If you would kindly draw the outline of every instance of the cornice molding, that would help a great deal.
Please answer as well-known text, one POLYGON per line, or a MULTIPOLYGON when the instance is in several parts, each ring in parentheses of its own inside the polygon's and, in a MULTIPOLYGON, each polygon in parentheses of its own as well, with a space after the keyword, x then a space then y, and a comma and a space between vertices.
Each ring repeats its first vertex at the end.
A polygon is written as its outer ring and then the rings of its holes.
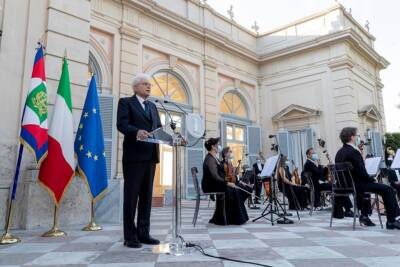
POLYGON ((286 56, 294 54, 308 50, 326 46, 330 45, 334 43, 342 42, 346 42, 346 41, 350 44, 371 61, 375 64, 381 69, 385 68, 390 64, 385 58, 381 56, 371 47, 367 44, 355 30, 351 28, 347 28, 347 29, 318 37, 312 40, 311 40, 284 48, 270 53, 261 54, 260 59, 261 63, 265 63, 280 57, 286 56))
POLYGON ((296 119, 301 119, 313 117, 321 115, 321 111, 294 104, 292 104, 283 109, 272 117, 272 121, 277 122, 296 119), (289 114, 291 113, 296 113, 294 114, 289 114))
POLYGON ((373 120, 374 121, 380 121, 382 118, 382 116, 378 109, 375 105, 371 104, 372 105, 367 105, 358 110, 358 115, 361 117, 365 117, 373 120))

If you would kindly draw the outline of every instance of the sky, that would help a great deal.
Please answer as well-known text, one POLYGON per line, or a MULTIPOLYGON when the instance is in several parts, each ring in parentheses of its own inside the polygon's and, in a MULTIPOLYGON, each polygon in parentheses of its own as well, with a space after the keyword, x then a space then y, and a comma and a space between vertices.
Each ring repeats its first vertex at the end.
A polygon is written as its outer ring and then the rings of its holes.
MULTIPOLYGON (((383 92, 383 96, 385 109, 386 127, 388 132, 400 132, 400 108, 396 107, 400 104, 400 85, 398 81, 400 77, 400 1, 394 0, 343 0, 339 1, 348 11, 351 7, 352 16, 363 26, 368 19, 369 23, 370 33, 376 37, 374 46, 376 51, 390 62, 388 68, 380 72, 381 80, 384 85, 383 92)), ((220 13, 227 16, 227 10, 233 5, 234 20, 243 26, 250 29, 255 20, 260 28, 259 32, 262 33, 284 25, 313 14, 324 10, 336 4, 335 0, 207 0, 207 4, 220 13)))

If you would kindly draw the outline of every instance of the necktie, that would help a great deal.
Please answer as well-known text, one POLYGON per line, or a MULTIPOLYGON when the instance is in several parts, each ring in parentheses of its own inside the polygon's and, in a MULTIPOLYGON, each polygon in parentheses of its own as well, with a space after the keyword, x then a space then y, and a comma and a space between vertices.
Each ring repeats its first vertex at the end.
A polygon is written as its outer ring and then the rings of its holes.
POLYGON ((149 103, 147 100, 143 102, 143 103, 145 107, 145 113, 148 118, 151 118, 151 114, 149 104, 149 103))

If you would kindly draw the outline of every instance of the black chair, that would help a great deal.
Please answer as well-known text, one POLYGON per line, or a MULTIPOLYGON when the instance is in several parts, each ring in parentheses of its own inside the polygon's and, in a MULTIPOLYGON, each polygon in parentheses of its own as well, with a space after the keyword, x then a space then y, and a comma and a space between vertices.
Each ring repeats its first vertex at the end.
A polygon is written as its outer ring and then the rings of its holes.
POLYGON ((197 167, 192 167, 191 170, 192 177, 196 195, 196 199, 195 210, 193 219, 192 223, 195 227, 196 224, 199 211, 200 205, 201 196, 206 196, 211 197, 209 196, 214 195, 217 197, 216 200, 221 202, 223 214, 225 225, 227 224, 225 206, 225 192, 213 192, 205 193, 201 192, 197 176, 198 171, 197 167), (220 196, 219 200, 218 196, 220 196))
POLYGON ((355 230, 356 221, 356 217, 358 213, 357 208, 357 202, 356 191, 352 175, 351 174, 351 170, 353 170, 353 165, 349 162, 345 162, 343 163, 331 164, 327 166, 330 170, 333 178, 332 185, 332 196, 331 194, 332 208, 330 222, 330 227, 332 227, 332 223, 335 205, 335 197, 338 196, 348 197, 352 195, 354 203, 354 211, 353 226, 353 230, 355 230))
POLYGON ((310 216, 312 216, 314 210, 315 200, 315 188, 313 182, 311 178, 311 173, 309 172, 302 172, 302 179, 305 179, 305 183, 309 185, 310 191, 310 216))

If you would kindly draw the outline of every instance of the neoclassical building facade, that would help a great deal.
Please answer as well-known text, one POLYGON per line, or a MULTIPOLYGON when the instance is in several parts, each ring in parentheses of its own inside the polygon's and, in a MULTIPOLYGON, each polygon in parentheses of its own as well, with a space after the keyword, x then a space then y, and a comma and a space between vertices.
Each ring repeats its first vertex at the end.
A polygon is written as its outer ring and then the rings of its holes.
MULTIPOLYGON (((98 205, 97 214, 101 221, 119 221, 121 217, 122 137, 116 130, 116 106, 119 98, 132 95, 132 77, 141 71, 152 76, 152 97, 176 103, 166 105, 171 117, 159 106, 160 117, 167 129, 171 119, 176 122, 179 130, 192 141, 185 128, 185 114, 190 112, 199 113, 204 117, 207 137, 221 136, 223 144, 233 148, 236 163, 239 159, 248 164, 253 163, 258 152, 263 151, 266 156, 271 155, 270 146, 277 141, 269 135, 276 135, 282 151, 300 167, 303 163, 305 150, 311 146, 318 147, 318 139, 325 139, 329 153, 333 156, 340 145, 338 133, 345 126, 357 126, 364 138, 370 140, 369 153, 382 155, 382 133, 386 132, 382 95, 383 84, 378 73, 390 63, 374 50, 375 37, 363 27, 339 4, 329 9, 266 33, 253 32, 215 11, 201 0, 38 0, 22 1, 0 0, 0 25, 2 33, 0 41, 0 80, 2 84, 0 143, 0 219, 5 214, 8 193, 12 180, 18 143, 19 121, 28 88, 36 42, 40 39, 46 46, 46 70, 51 114, 61 67, 61 59, 66 48, 69 62, 75 130, 79 119, 86 93, 89 74, 97 74, 103 122, 110 187, 109 195, 98 205)), ((18 227, 30 228, 51 224, 51 203, 46 194, 36 183, 36 171, 29 154, 25 153, 21 181, 18 193, 18 227)), ((75 177, 61 209, 61 225, 86 222, 89 204, 82 181, 75 177)), ((154 204, 161 206, 172 184, 172 148, 161 146, 161 161, 157 169, 154 192, 154 204)), ((190 168, 197 167, 200 171, 204 154, 203 144, 199 142, 196 146, 186 148, 181 160, 184 194, 187 199, 195 196, 190 168)))

